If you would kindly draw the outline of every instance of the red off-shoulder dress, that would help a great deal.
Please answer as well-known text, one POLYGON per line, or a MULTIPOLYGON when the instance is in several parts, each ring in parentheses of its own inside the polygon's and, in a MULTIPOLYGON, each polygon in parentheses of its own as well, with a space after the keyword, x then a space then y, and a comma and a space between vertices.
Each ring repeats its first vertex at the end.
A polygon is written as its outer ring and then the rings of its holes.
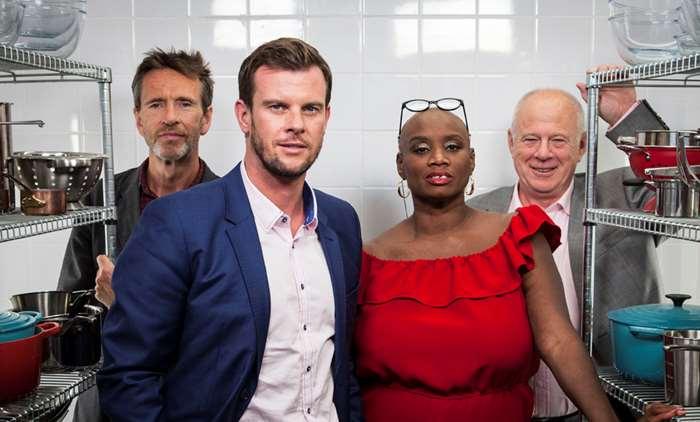
POLYGON ((542 232, 553 250, 559 245, 559 229, 538 206, 519 208, 495 245, 472 255, 440 259, 403 261, 385 260, 363 253, 355 337, 358 375, 366 421, 530 421, 532 413, 533 393, 527 382, 539 366, 539 357, 534 346, 522 285, 522 275, 534 268, 532 236, 542 232))

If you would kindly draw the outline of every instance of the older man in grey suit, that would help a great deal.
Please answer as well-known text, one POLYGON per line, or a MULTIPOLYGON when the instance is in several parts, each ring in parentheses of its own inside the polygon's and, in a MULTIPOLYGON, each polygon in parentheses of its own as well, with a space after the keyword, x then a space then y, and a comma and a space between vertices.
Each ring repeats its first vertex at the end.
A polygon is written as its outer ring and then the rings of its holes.
MULTIPOLYGON (((585 152, 586 140, 583 109, 575 97, 565 91, 554 89, 539 89, 526 94, 516 106, 511 127, 508 131, 508 145, 519 181, 515 186, 500 188, 469 200, 469 205, 486 210, 509 212, 521 206, 535 204, 543 208, 562 230, 562 244, 553 254, 564 285, 567 304, 572 324, 578 328, 580 323, 581 298, 576 294, 581 291, 583 272, 583 238, 584 174, 575 174, 575 168, 585 152)), ((598 315, 594 329, 594 356, 599 364, 611 364, 611 351, 606 314, 609 310, 634 305, 659 301, 659 270, 656 253, 658 239, 652 236, 603 226, 597 230, 596 265, 596 307, 598 315)), ((607 136, 614 137, 623 134, 634 133, 634 129, 658 129, 666 126, 644 101, 638 103, 633 89, 602 91, 600 101, 600 116, 612 126, 607 136)), ((650 189, 622 183, 635 177, 629 168, 620 168, 600 174, 597 181, 596 199, 599 207, 632 210, 640 209, 654 196, 650 189)), ((535 420, 553 418, 564 421, 578 419, 577 410, 562 391, 546 365, 542 364, 540 370, 533 380, 535 391, 535 420)), ((584 96, 586 87, 579 86, 584 96)))

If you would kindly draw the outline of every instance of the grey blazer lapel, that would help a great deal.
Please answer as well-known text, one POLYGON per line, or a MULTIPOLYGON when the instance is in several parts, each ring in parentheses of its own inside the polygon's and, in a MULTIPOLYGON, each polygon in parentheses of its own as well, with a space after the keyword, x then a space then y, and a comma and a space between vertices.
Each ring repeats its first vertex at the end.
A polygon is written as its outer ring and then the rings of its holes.
POLYGON ((584 183, 584 178, 580 175, 575 175, 571 201, 569 222, 567 235, 568 235, 569 258, 575 287, 580 309, 582 300, 579 293, 582 291, 583 279, 583 210, 584 200, 583 193, 585 188, 584 183))
POLYGON ((117 226, 117 254, 122 250, 139 219, 140 213, 140 201, 139 184, 138 180, 140 171, 136 170, 130 173, 122 182, 118 188, 116 194, 116 198, 117 214, 119 218, 117 226))
POLYGON ((512 195, 514 190, 514 186, 505 187, 499 188, 485 194, 479 195, 466 201, 467 205, 479 209, 486 211, 506 213, 507 211, 512 199, 512 195))

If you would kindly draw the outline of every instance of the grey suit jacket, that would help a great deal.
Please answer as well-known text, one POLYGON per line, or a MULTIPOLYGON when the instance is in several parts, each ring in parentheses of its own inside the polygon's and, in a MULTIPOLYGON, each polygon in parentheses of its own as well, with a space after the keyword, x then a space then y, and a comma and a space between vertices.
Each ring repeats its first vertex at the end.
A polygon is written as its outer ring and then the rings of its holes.
MULTIPOLYGON (((102 224, 92 224, 73 228, 65 252, 58 284, 58 290, 70 291, 94 288, 97 269, 95 258, 99 255, 104 253, 104 230, 102 224)), ((115 175, 115 197, 117 221, 115 258, 122 250, 138 221, 140 214, 139 167, 115 175)), ((101 205, 103 201, 102 184, 98 183, 97 188, 83 201, 87 205, 101 205)), ((203 183, 219 178, 204 163, 203 183)))

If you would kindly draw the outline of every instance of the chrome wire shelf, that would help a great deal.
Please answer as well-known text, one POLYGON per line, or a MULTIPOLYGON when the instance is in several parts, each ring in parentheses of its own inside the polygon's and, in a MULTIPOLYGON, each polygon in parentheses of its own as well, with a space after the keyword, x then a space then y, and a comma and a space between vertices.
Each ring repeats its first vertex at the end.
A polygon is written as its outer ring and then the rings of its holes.
POLYGON ((54 370, 42 373, 40 383, 36 390, 20 400, 0 405, 0 421, 31 421, 49 414, 60 406, 70 401, 81 393, 95 385, 98 366, 95 366, 80 370, 54 370))
POLYGON ((78 226, 100 222, 115 219, 115 207, 86 207, 82 210, 70 211, 62 215, 44 216, 27 216, 17 213, 0 215, 0 242, 4 242, 67 229, 78 226))
POLYGON ((111 82, 111 68, 98 66, 72 60, 58 58, 35 52, 7 46, 0 46, 0 83, 37 82, 66 81, 86 81, 111 82))
POLYGON ((587 84, 589 88, 614 85, 660 87, 700 87, 700 54, 694 54, 652 63, 629 66, 619 69, 592 73, 588 75, 587 84))
POLYGON ((634 230, 651 234, 680 239, 700 242, 700 219, 684 218, 676 218, 658 217, 647 213, 631 211, 625 211, 609 209, 586 209, 586 221, 599 224, 634 230))
MULTIPOLYGON (((618 400, 627 406, 639 415, 643 414, 645 405, 657 401, 661 402, 665 401, 664 387, 633 382, 623 377, 612 367, 603 367, 598 369, 598 373, 599 379, 604 390, 608 395, 618 400)), ((673 418, 672 421, 685 422, 696 421, 700 421, 700 407, 686 407, 686 416, 673 418)))

